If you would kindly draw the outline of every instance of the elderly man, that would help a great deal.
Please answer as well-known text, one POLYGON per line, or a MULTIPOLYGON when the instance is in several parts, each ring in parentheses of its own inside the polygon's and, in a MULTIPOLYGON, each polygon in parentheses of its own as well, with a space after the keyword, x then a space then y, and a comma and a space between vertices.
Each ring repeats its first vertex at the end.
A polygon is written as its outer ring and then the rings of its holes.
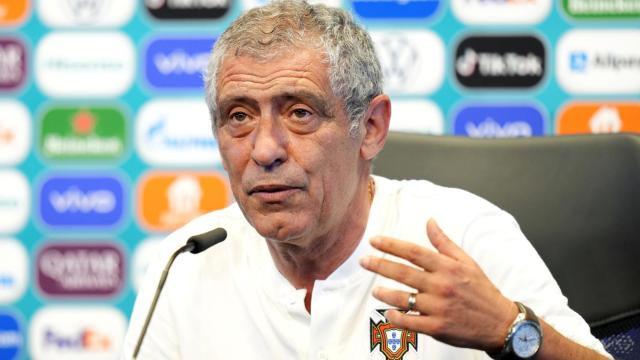
POLYGON ((223 210, 201 216, 169 236, 157 261, 152 264, 137 300, 125 346, 124 358, 130 357, 162 268, 170 254, 192 235, 220 226, 227 228, 228 240, 200 255, 185 255, 176 261, 142 346, 140 359, 481 359, 486 358, 595 359, 608 356, 583 319, 569 308, 555 281, 511 216, 487 202, 464 191, 440 187, 425 181, 395 181, 371 175, 371 162, 384 145, 390 121, 390 100, 382 91, 382 75, 369 35, 342 10, 282 0, 243 14, 220 37, 211 56, 206 85, 214 130, 236 203, 223 210))

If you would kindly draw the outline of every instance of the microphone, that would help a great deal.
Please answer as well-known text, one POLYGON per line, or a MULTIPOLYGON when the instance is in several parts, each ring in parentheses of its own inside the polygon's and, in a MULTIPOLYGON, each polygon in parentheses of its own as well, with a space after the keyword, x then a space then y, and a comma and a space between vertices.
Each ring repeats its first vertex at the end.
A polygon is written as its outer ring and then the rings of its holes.
POLYGON ((161 293, 167 278, 169 270, 177 256, 184 252, 190 252, 193 254, 198 254, 219 243, 226 239, 227 233, 225 229, 221 228, 217 228, 210 231, 200 234, 192 236, 187 240, 186 244, 181 247, 174 252, 169 259, 162 273, 161 277, 157 286, 156 291, 146 318, 134 350, 133 359, 136 360, 157 304, 160 294, 161 293))

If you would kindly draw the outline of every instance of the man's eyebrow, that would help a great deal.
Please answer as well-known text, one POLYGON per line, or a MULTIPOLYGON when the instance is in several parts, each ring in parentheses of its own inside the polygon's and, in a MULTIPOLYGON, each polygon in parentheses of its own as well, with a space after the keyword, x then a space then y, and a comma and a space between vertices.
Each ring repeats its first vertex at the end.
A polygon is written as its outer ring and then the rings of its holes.
POLYGON ((309 102, 313 108, 317 111, 324 117, 335 117, 334 113, 331 110, 331 105, 327 103, 327 99, 313 92, 301 90, 302 91, 286 92, 278 96, 277 98, 287 101, 296 100, 305 102, 309 102))
POLYGON ((259 105, 255 99, 245 96, 232 96, 230 97, 223 98, 218 101, 218 110, 221 114, 225 112, 232 106, 235 104, 246 104, 253 107, 257 107, 259 105))

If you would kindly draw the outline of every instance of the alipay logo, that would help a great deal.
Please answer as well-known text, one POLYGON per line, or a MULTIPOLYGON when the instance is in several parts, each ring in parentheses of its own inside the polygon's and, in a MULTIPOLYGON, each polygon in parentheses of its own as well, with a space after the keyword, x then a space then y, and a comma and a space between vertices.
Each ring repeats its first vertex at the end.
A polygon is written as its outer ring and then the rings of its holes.
POLYGON ((174 89, 190 89, 199 90, 203 88, 203 74, 208 62, 209 55, 216 39, 205 37, 199 38, 195 38, 159 38, 151 41, 148 46, 145 57, 145 76, 148 83, 155 88, 174 89))
MULTIPOLYGON (((0 239, 0 304, 4 304, 11 303, 19 299, 24 293, 26 289, 28 281, 28 274, 29 262, 27 252, 24 246, 19 242, 13 239, 0 239)), ((0 359, 4 359, 1 355, 0 359)))
POLYGON ((18 231, 23 228, 29 218, 31 197, 30 198, 31 190, 29 184, 25 176, 20 172, 13 170, 0 170, 0 233, 13 233, 18 231))
POLYGON ((14 359, 18 359, 23 347, 24 340, 21 326, 16 317, 6 312, 0 311, 0 359, 6 359, 10 360, 14 359))
POLYGON ((544 118, 540 112, 534 106, 526 105, 470 105, 463 108, 458 112, 454 119, 454 134, 478 138, 500 138, 523 137, 540 136, 544 134, 544 118))
POLYGON ((640 30, 634 29, 627 29, 585 30, 570 30, 558 40, 556 55, 556 72, 559 84, 567 91, 578 94, 640 94, 640 30))
POLYGON ((354 0, 352 1, 354 11, 357 15, 365 19, 401 19, 424 20, 432 18, 437 12, 441 5, 441 0, 354 0))
POLYGON ((51 176, 44 181, 40 193, 40 217, 45 224, 52 226, 84 228, 91 227, 107 227, 117 225, 123 216, 124 206, 124 190, 122 182, 113 176, 51 176))
POLYGON ((586 52, 580 51, 575 51, 577 52, 572 52, 570 55, 570 66, 573 71, 579 72, 583 72, 586 70, 588 63, 588 56, 586 52))
POLYGON ((144 160, 154 165, 192 166, 203 165, 209 166, 221 162, 216 142, 212 132, 209 111, 203 101, 189 100, 157 100, 149 102, 143 106, 136 121, 136 139, 137 151, 144 160))

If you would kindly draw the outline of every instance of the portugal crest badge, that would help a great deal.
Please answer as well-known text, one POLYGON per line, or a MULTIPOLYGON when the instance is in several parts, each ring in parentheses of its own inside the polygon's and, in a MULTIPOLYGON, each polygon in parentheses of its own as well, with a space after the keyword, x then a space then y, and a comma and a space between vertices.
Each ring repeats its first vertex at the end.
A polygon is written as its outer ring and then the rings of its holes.
POLYGON ((418 343, 418 338, 416 332, 403 329, 392 326, 384 317, 384 313, 387 309, 375 310, 370 320, 370 344, 372 353, 377 352, 381 353, 386 360, 403 360, 405 355, 413 348, 413 351, 417 351, 418 343))

